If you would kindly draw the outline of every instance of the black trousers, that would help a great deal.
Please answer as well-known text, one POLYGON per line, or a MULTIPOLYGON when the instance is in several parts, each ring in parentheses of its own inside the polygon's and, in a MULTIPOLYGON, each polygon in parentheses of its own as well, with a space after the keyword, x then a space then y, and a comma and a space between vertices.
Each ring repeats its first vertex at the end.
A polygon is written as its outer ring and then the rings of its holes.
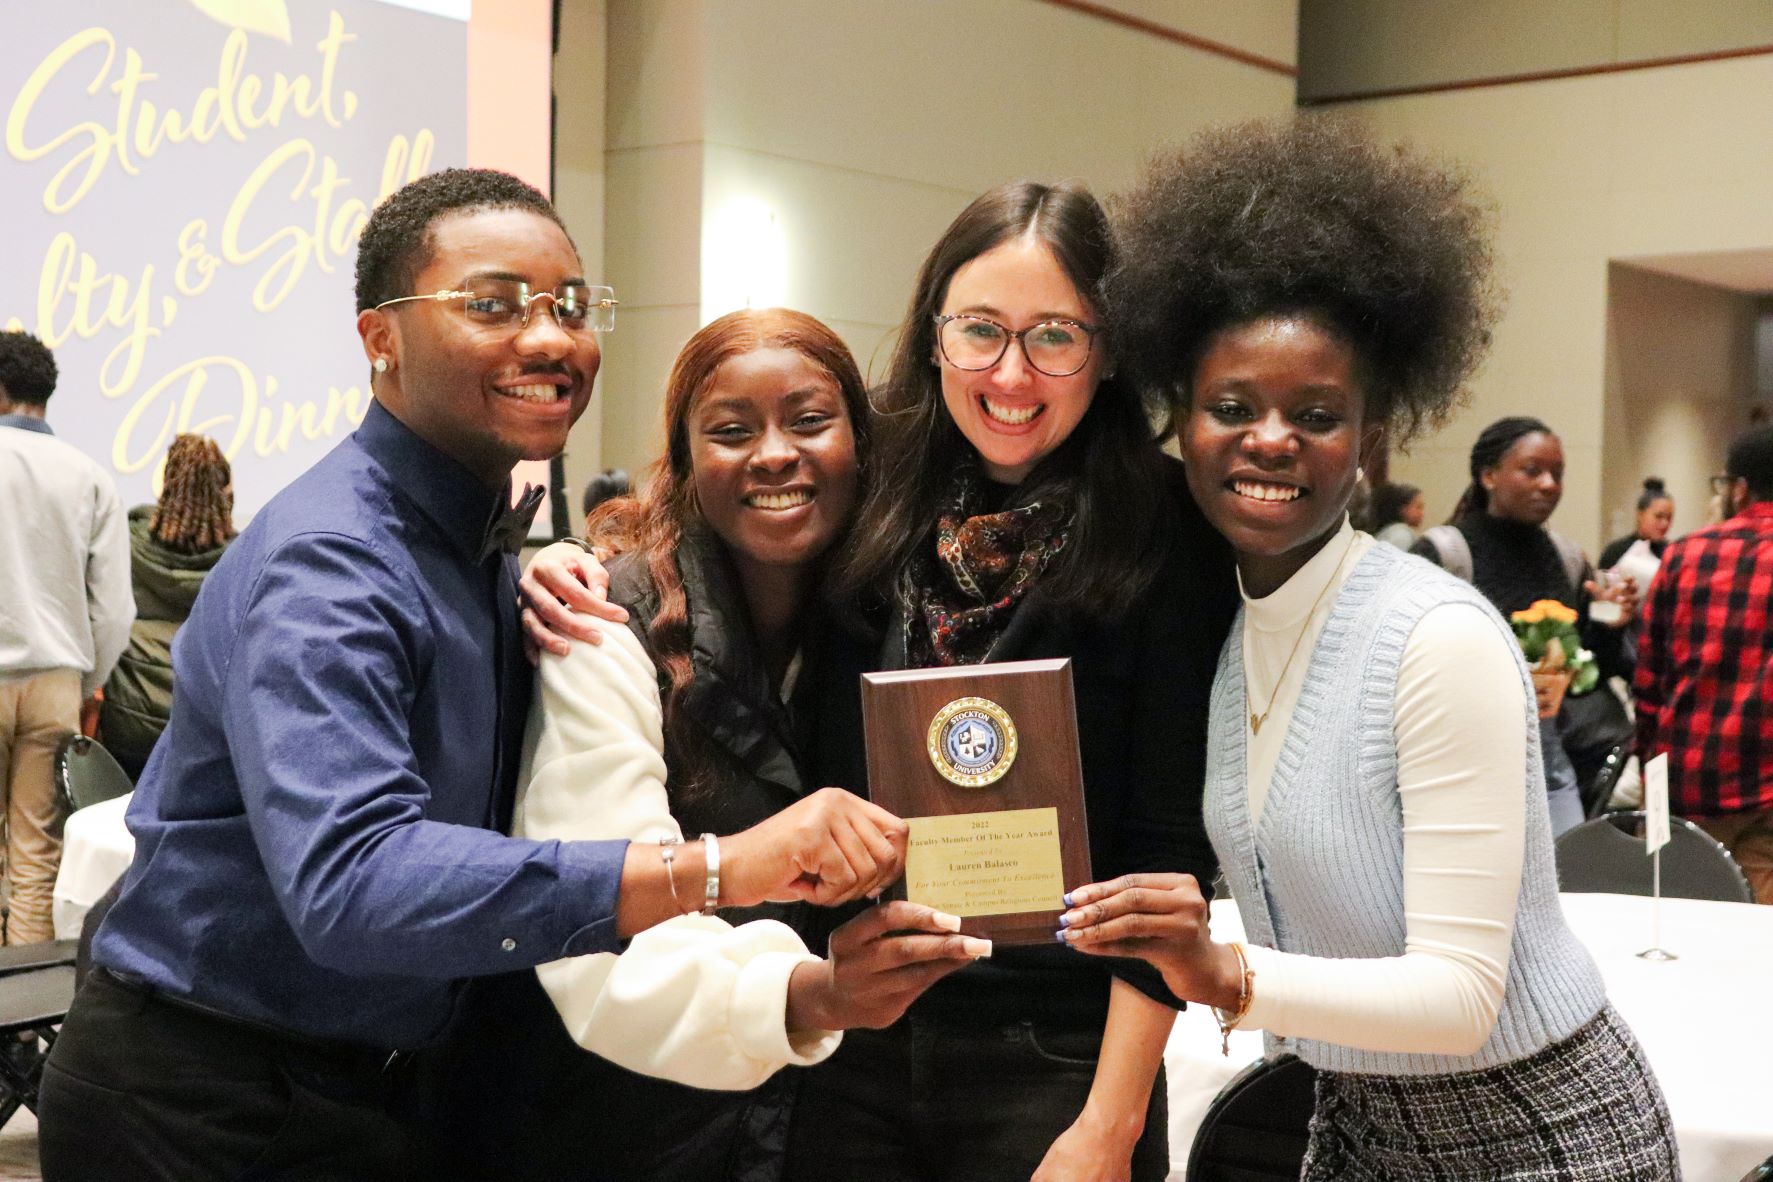
POLYGON ((404 1179, 411 1176, 412 1144, 403 1117, 405 1081, 399 1064, 366 1048, 320 1045, 204 1013, 129 986, 97 968, 79 992, 45 1067, 38 1111, 43 1178, 48 1182, 199 1182, 245 1179, 332 1180, 404 1179))
MULTIPOLYGON (((1027 1182, 1054 1141, 1077 1119, 1089 1094, 1100 1049, 1102 1028, 1073 1028, 1023 1021, 994 1026, 930 1021, 914 1012, 887 1030, 849 1030, 834 1057, 806 1072, 789 1134, 788 1182, 831 1182, 838 1179, 866 1179, 870 1182, 1027 1182)), ((1160 1069, 1130 1168, 1133 1182, 1162 1182, 1168 1173, 1167 1114, 1164 1077, 1160 1069)))

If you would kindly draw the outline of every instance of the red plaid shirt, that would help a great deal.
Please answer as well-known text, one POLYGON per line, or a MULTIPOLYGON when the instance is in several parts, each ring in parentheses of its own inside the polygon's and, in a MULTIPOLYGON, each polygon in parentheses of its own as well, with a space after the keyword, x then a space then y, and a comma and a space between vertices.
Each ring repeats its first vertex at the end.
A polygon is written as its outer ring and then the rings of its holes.
POLYGON ((1637 699, 1637 747, 1641 758, 1669 752, 1670 809, 1678 814, 1706 816, 1773 808, 1773 550, 1773 503, 1756 503, 1737 516, 1669 544, 1643 605, 1634 688, 1637 699))

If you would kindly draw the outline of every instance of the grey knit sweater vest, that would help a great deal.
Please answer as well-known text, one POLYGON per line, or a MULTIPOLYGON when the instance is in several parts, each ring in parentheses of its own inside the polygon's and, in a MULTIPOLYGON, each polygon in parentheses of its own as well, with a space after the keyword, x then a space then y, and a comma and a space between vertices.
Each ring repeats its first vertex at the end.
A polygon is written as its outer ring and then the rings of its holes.
MULTIPOLYGON (((1396 683, 1406 643, 1419 620, 1435 606, 1462 602, 1478 607, 1517 653, 1512 631, 1480 593, 1425 561, 1385 546, 1373 546, 1355 567, 1338 593, 1310 661, 1259 822, 1251 826, 1246 774, 1246 706, 1241 611, 1223 651, 1214 687, 1207 768, 1206 823, 1252 943, 1316 957, 1395 957, 1405 953, 1402 820, 1394 729, 1396 683)), ((1520 784, 1526 804, 1525 855, 1503 1000, 1495 1030, 1472 1056, 1372 1052, 1314 1040, 1267 1038, 1268 1053, 1291 1050, 1321 1070, 1402 1075, 1438 1074, 1487 1068, 1525 1057, 1573 1033, 1600 1010, 1606 994, 1592 957, 1566 926, 1559 907, 1536 718, 1525 665, 1521 664, 1522 722, 1528 746, 1520 784)))

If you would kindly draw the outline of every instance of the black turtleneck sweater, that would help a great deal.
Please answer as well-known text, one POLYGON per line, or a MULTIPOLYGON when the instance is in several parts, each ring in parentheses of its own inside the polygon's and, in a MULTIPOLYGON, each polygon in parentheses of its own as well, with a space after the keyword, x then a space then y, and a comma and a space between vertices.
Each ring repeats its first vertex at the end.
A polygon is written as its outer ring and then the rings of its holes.
MULTIPOLYGON (((1588 594, 1579 586, 1572 586, 1556 544, 1546 528, 1480 513, 1467 514, 1454 523, 1465 538, 1472 554, 1473 583, 1505 617, 1541 599, 1553 599, 1573 607, 1579 612, 1579 628, 1584 646, 1594 653, 1603 676, 1629 675, 1630 663, 1623 650, 1625 631, 1594 624, 1587 616, 1588 594)), ((1411 551, 1438 563, 1438 554, 1425 537, 1411 551)), ((1591 576, 1592 568, 1585 566, 1583 582, 1591 576)))

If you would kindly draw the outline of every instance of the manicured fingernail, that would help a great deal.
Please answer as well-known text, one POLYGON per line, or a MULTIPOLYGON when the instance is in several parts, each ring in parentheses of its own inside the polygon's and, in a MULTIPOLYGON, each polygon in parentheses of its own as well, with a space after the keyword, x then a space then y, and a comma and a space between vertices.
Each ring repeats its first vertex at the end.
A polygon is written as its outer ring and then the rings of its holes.
POLYGON ((938 911, 934 911, 931 916, 938 927, 951 932, 959 932, 963 923, 960 917, 938 911))
POLYGON ((1062 897, 1062 904, 1067 908, 1074 906, 1072 893, 1067 892, 1062 897))
POLYGON ((990 940, 971 937, 964 937, 962 943, 963 950, 970 956, 976 958, 987 958, 992 955, 993 945, 990 940))
POLYGON ((1058 920, 1060 927, 1064 928, 1068 927, 1072 921, 1072 917, 1071 913, 1067 912, 1061 914, 1058 920))
POLYGON ((1060 930, 1055 933, 1056 941, 1062 944, 1068 944, 1067 933, 1065 930, 1060 930))

